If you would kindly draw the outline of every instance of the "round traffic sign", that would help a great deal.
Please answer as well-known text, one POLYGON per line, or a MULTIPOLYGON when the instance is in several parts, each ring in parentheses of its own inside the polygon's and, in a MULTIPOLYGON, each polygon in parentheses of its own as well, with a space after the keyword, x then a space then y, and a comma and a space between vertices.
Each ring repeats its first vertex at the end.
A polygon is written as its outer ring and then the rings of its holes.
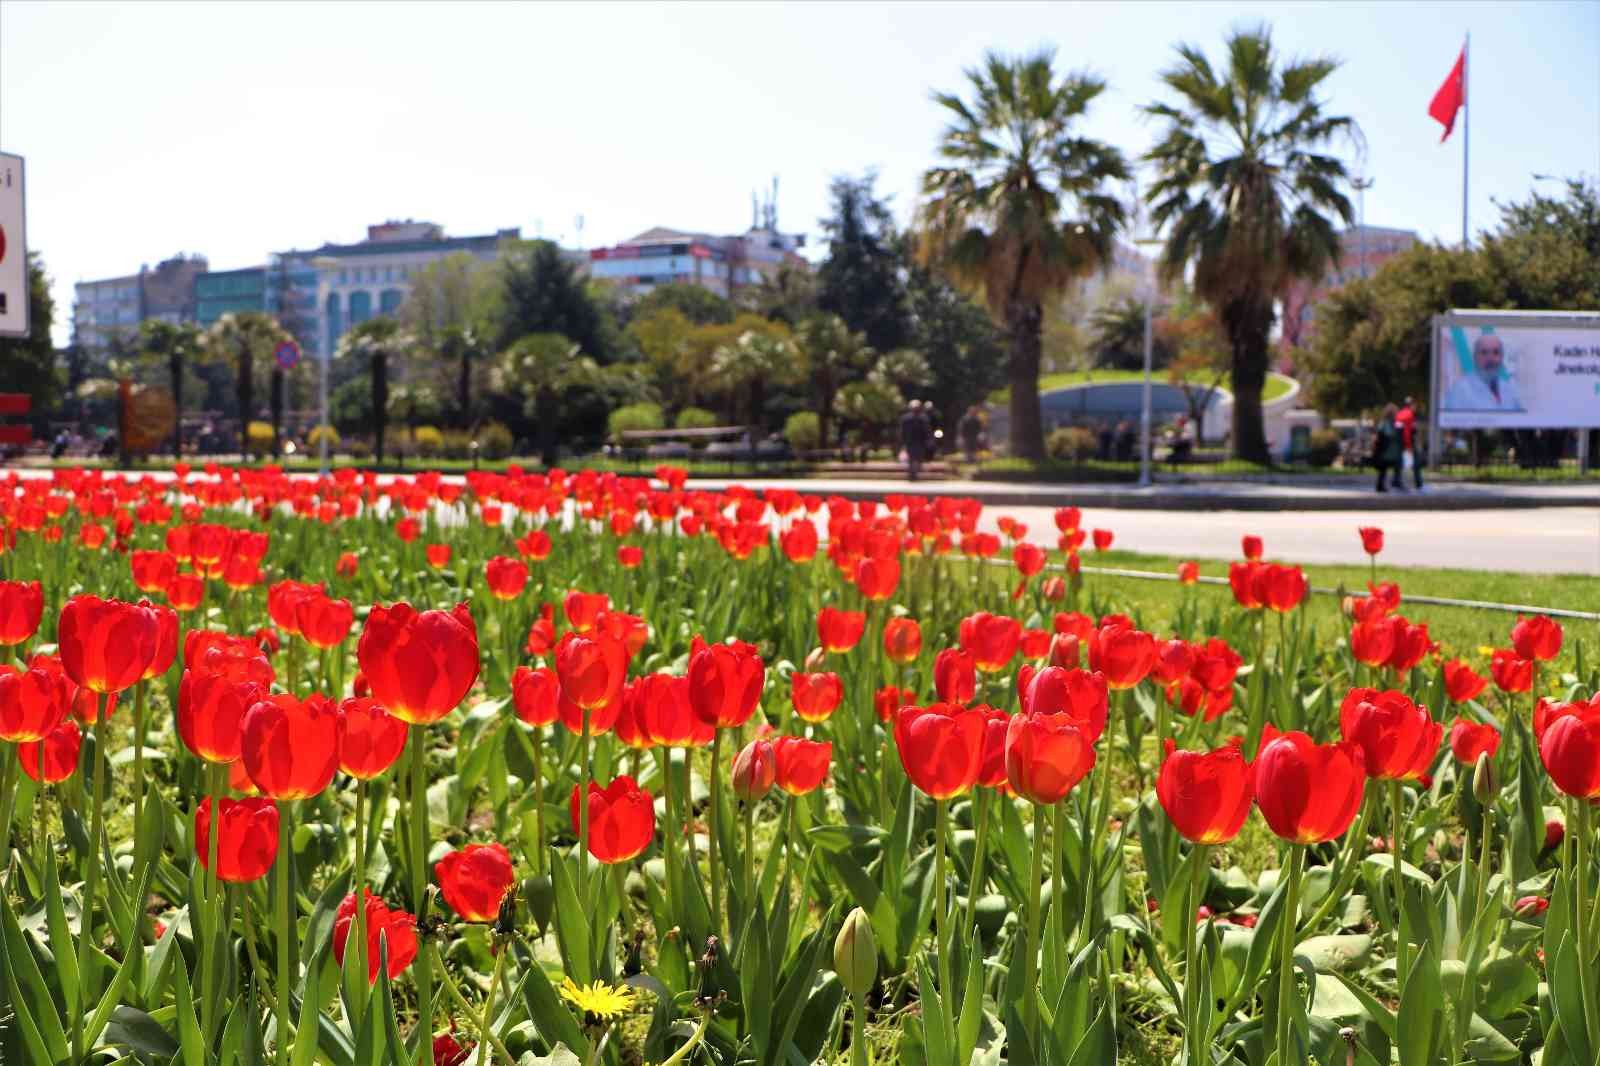
POLYGON ((279 366, 284 370, 291 370, 297 365, 301 358, 301 351, 298 345, 292 340, 286 340, 279 344, 275 350, 275 357, 279 366))

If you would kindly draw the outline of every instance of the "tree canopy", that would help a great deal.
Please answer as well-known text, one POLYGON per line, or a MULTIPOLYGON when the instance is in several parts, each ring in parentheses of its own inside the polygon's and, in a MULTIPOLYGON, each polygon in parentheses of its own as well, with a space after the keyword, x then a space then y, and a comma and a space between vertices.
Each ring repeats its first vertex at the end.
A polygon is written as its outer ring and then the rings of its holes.
POLYGON ((859 178, 835 177, 830 185, 831 214, 820 222, 828 240, 828 256, 817 269, 818 308, 839 317, 850 330, 864 334, 867 344, 881 352, 907 344, 909 333, 903 277, 904 262, 897 248, 900 242, 887 201, 874 194, 875 173, 869 172, 859 178))

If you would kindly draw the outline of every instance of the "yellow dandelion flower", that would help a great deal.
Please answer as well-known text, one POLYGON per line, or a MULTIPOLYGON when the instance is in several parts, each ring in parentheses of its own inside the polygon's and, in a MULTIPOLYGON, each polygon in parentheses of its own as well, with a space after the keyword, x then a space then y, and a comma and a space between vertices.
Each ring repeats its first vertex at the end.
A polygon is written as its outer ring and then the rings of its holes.
POLYGON ((631 989, 621 986, 612 986, 602 981, 595 981, 588 985, 579 985, 569 976, 564 979, 560 992, 564 999, 587 1015, 602 1020, 608 1020, 626 1013, 633 1007, 633 993, 631 989))

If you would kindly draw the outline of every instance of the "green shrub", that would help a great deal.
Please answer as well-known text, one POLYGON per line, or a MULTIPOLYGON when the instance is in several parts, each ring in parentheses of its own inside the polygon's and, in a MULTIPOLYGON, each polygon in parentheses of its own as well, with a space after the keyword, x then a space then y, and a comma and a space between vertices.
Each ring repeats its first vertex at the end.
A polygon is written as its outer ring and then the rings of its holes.
POLYGON ((1311 434, 1307 458, 1308 464, 1314 467, 1325 468, 1331 466, 1340 453, 1341 447, 1341 437, 1337 430, 1329 429, 1314 429, 1311 434))
POLYGON ((1086 460, 1095 454, 1097 443, 1096 436, 1093 431, 1085 427, 1072 426, 1059 428, 1051 432, 1046 441, 1046 453, 1053 459, 1066 461, 1079 462, 1086 460))
POLYGON ((477 433, 480 457, 485 460, 500 460, 510 456, 514 443, 513 435, 507 426, 497 421, 490 421, 480 426, 477 433))
POLYGON ((429 425, 415 427, 411 435, 412 444, 417 455, 424 457, 435 457, 443 451, 444 445, 444 437, 439 428, 429 425))
POLYGON ((608 431, 611 436, 618 437, 624 432, 661 430, 664 426, 664 418, 660 405, 652 403, 634 403, 617 408, 610 413, 607 421, 608 431))
POLYGON ((800 452, 816 451, 820 446, 821 440, 820 419, 816 413, 808 411, 800 411, 789 416, 784 425, 784 436, 795 451, 800 452))
POLYGON ((675 429, 703 429, 716 427, 719 423, 716 415, 712 412, 703 408, 690 406, 683 409, 678 413, 675 422, 675 429))
POLYGON ((266 455, 271 453, 273 441, 273 431, 270 423, 261 421, 251 421, 247 428, 247 435, 249 450, 252 455, 266 455))

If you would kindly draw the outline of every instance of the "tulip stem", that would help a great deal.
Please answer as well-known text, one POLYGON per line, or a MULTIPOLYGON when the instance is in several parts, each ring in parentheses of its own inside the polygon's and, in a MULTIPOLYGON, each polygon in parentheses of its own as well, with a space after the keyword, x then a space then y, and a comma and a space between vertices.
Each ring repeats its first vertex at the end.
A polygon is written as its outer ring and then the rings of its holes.
POLYGON ((1403 990, 1408 972, 1408 947, 1404 933, 1405 919, 1405 894, 1402 868, 1403 802, 1402 786, 1399 780, 1390 780, 1391 830, 1392 834, 1391 849, 1395 919, 1397 987, 1403 990))
MULTIPOLYGON (((274 867, 277 944, 277 976, 276 999, 277 1003, 276 1060, 280 1065, 287 1061, 290 1044, 290 987, 293 977, 291 908, 290 903, 290 864, 292 860, 292 801, 280 801, 278 822, 279 838, 274 867)), ((213 827, 213 835, 219 835, 220 820, 213 827)))
POLYGON ((673 915, 673 908, 679 901, 676 889, 676 834, 681 831, 681 824, 676 813, 672 784, 671 749, 663 746, 657 748, 658 764, 662 779, 664 818, 662 828, 665 895, 670 923, 673 915))
MULTIPOLYGON (((1198 965, 1200 960, 1196 934, 1198 927, 1194 921, 1185 921, 1184 926, 1186 934, 1184 943, 1185 953, 1184 981, 1186 1014, 1186 1034, 1190 1042, 1190 1050, 1187 1062, 1196 1066, 1209 1062, 1206 1046, 1209 1042, 1209 1018, 1203 1018, 1206 1008, 1199 995, 1198 965)), ((1204 901, 1204 886, 1209 867, 1209 847, 1204 844, 1196 844, 1190 890, 1189 910, 1190 916, 1196 916, 1204 901)))
MULTIPOLYGON (((103 723, 106 695, 98 692, 95 697, 95 720, 91 728, 95 750, 94 761, 90 841, 84 891, 80 913, 80 925, 77 955, 77 969, 82 987, 83 1002, 87 1003, 90 996, 90 955, 94 940, 93 914, 101 873, 101 840, 104 828, 105 761, 103 723)), ((80 1010, 73 1015, 72 1044, 75 1062, 84 1056, 84 1012, 80 1010)))
MULTIPOLYGON (((949 952, 948 921, 945 904, 946 858, 946 840, 948 825, 948 800, 938 798, 935 802, 936 816, 934 909, 936 924, 936 947, 941 997, 945 1005, 945 1014, 948 1019, 955 1008, 955 1003, 949 952)), ((950 1046, 954 1046, 955 1035, 952 1027, 947 1036, 950 1046)))
POLYGON ((0 744, 0 869, 10 864, 10 830, 14 814, 15 795, 20 783, 20 759, 18 751, 19 745, 15 743, 0 744))
POLYGON ((711 765, 708 856, 709 874, 711 889, 711 917, 713 930, 727 943, 726 935, 722 931, 722 915, 721 908, 722 886, 719 864, 720 771, 722 756, 722 728, 715 728, 713 737, 711 765))
MULTIPOLYGON (((359 777, 356 781, 355 814, 355 911, 357 934, 354 957, 358 972, 364 975, 369 972, 366 951, 368 942, 367 911, 368 892, 366 876, 366 804, 367 780, 359 777)), ((355 997, 352 1006, 354 1016, 352 1020, 358 1029, 364 1005, 361 997, 355 997)))
POLYGON ((588 893, 588 869, 590 853, 590 825, 591 737, 591 710, 586 705, 582 710, 581 742, 579 759, 580 763, 579 804, 579 840, 577 870, 577 887, 580 906, 587 908, 591 905, 588 893))
MULTIPOLYGON (((136 885, 141 883, 144 864, 145 838, 143 831, 143 815, 145 791, 145 782, 143 768, 143 753, 145 737, 147 689, 149 682, 141 680, 136 686, 134 712, 134 769, 135 793, 133 818, 135 859, 132 875, 132 883, 136 885)), ((143 943, 144 915, 144 901, 140 900, 134 913, 136 942, 143 943)))
POLYGON ((533 774, 531 792, 534 802, 535 828, 535 846, 532 850, 535 875, 544 874, 544 814, 542 756, 542 726, 532 726, 532 740, 518 728, 515 732, 530 759, 533 774))
POLYGON ((509 943, 501 943, 497 952, 489 986, 483 1002, 478 1026, 480 1038, 478 1047, 477 1066, 485 1066, 489 1056, 488 1052, 491 1041, 491 1031, 492 1011, 497 989, 503 971, 504 959, 510 948, 509 943))
POLYGON ((204 986, 202 998, 202 1028, 208 1048, 215 1031, 217 1006, 212 993, 216 984, 215 976, 219 953, 217 943, 219 922, 216 901, 220 890, 218 871, 222 822, 220 804, 225 787, 222 775, 226 772, 219 764, 205 762, 202 773, 207 779, 209 798, 201 802, 208 803, 209 826, 203 879, 205 887, 201 904, 204 939, 201 961, 204 986))
MULTIPOLYGON (((413 724, 409 740, 411 781, 410 798, 413 835, 412 845, 411 894, 418 921, 424 920, 424 901, 428 880, 427 860, 428 856, 429 819, 426 776, 426 726, 413 724)), ((415 961, 414 972, 417 990, 417 1058, 418 1066, 430 1066, 432 1055, 433 1010, 432 955, 423 951, 415 961)))
POLYGON ((972 933, 975 924, 977 899, 984 887, 985 875, 986 840, 988 805, 981 787, 973 790, 973 803, 976 808, 975 822, 974 853, 971 879, 968 888, 968 897, 962 933, 966 935, 972 933))
MULTIPOLYGON (((1039 1047, 1038 1012, 1039 991, 1037 982, 1042 884, 1044 875, 1043 862, 1046 834, 1043 805, 1033 804, 1033 841, 1030 879, 1027 885, 1026 912, 1027 939, 1024 954, 1024 1027, 1029 1040, 1039 1047)), ((1052 895, 1052 906, 1060 908, 1061 901, 1059 895, 1052 895)))
POLYGON ((744 806, 744 886, 746 915, 754 913, 756 892, 754 870, 753 826, 755 817, 755 801, 745 801, 744 806))
POLYGON ((853 991, 852 996, 852 1013, 851 1066, 870 1066, 868 1042, 866 1030, 867 1014, 864 991, 853 991))
POLYGON ((1335 906, 1341 904, 1359 872, 1360 866, 1358 852, 1366 838, 1367 828, 1376 799, 1369 782, 1368 796, 1361 805, 1359 818, 1354 831, 1346 836, 1333 888, 1325 895, 1317 909, 1304 925, 1307 932, 1314 934, 1323 921, 1331 914, 1335 906))
POLYGON ((1595 993, 1594 977, 1590 969, 1593 957, 1593 917, 1589 906, 1590 850, 1590 837, 1593 831, 1590 803, 1582 797, 1573 797, 1572 806, 1576 808, 1578 829, 1576 845, 1575 894, 1577 913, 1575 928, 1579 958, 1578 970, 1581 1001, 1586 1005, 1585 1009, 1593 1011, 1596 1006, 1591 1000, 1595 993))
POLYGON ((1281 951, 1279 963, 1279 986, 1277 1026, 1277 1062, 1284 1063, 1295 1061, 1289 1053, 1294 1013, 1295 984, 1293 954, 1296 941, 1299 882, 1303 863, 1303 846, 1291 843, 1284 870, 1288 880, 1283 903, 1281 951))
MULTIPOLYGON (((467 1001, 448 974, 442 957, 438 957, 439 969, 446 976, 442 986, 451 996, 463 1014, 472 1019, 477 1018, 472 1005, 467 1001)), ((516 1061, 502 1041, 491 1032, 480 1032, 479 1036, 481 1040, 492 1044, 497 1052, 510 1064, 516 1061)), ((417 955, 418 961, 427 956, 431 962, 437 955, 438 948, 431 943, 417 955)), ((431 1033, 427 1051, 431 1063, 431 1033)))

